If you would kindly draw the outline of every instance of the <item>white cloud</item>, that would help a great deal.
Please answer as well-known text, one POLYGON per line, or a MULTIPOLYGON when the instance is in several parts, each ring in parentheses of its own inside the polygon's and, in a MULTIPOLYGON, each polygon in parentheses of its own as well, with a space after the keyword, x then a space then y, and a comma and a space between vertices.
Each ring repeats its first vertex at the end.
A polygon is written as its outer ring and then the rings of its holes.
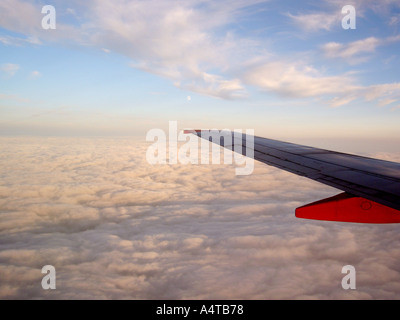
POLYGON ((315 97, 326 95, 348 94, 358 88, 354 83, 353 79, 347 76, 325 76, 320 74, 317 70, 310 66, 304 65, 299 65, 282 61, 277 62, 268 62, 264 64, 253 66, 244 76, 247 82, 269 92, 277 93, 283 96, 294 97, 296 98, 315 97))
POLYGON ((326 57, 333 59, 339 58, 344 60, 352 64, 357 63, 364 62, 371 58, 370 54, 374 53, 379 46, 388 45, 392 44, 400 40, 400 36, 392 36, 383 39, 379 39, 374 37, 370 37, 352 42, 346 44, 342 44, 335 42, 331 42, 327 43, 322 46, 322 50, 326 57))
POLYGON ((364 95, 366 100, 369 101, 377 99, 379 99, 383 101, 392 101, 389 103, 392 103, 400 100, 400 83, 390 83, 392 84, 387 84, 373 85, 369 86, 364 89, 364 95))
POLYGON ((22 46, 28 44, 39 45, 43 43, 36 37, 33 37, 21 38, 9 36, 0 36, 0 42, 7 46, 11 45, 14 46, 22 46))
POLYGON ((215 4, 198 2, 166 1, 161 3, 153 1, 141 2, 132 2, 120 1, 109 3, 93 1, 90 9, 92 22, 96 27, 92 35, 91 41, 96 44, 124 54, 134 60, 130 66, 168 78, 178 87, 207 95, 230 99, 246 96, 245 89, 241 84, 239 79, 229 76, 229 72, 224 72, 224 76, 219 72, 208 72, 212 69, 228 71, 231 67, 232 59, 227 59, 227 52, 233 52, 232 45, 239 51, 243 50, 234 40, 232 34, 216 36, 214 29, 225 25, 233 20, 237 14, 237 10, 250 6, 258 1, 248 2, 236 1, 230 2, 228 8, 226 2, 215 4))
MULTIPOLYGON (((287 14, 296 26, 300 29, 308 33, 312 33, 320 30, 329 31, 333 30, 335 27, 342 28, 341 24, 342 20, 345 15, 341 13, 341 9, 346 5, 352 5, 356 10, 356 19, 363 19, 368 11, 372 11, 377 15, 386 19, 387 19, 387 15, 392 13, 395 7, 400 8, 398 0, 383 0, 378 2, 373 0, 354 0, 349 3, 344 2, 341 0, 324 0, 317 3, 321 10, 310 13, 287 14)), ((398 21, 398 16, 393 16, 387 21, 389 25, 396 25, 398 21)))
POLYGON ((4 72, 7 75, 11 77, 15 75, 20 68, 20 66, 18 64, 9 63, 1 65, 0 70, 4 72))
POLYGON ((386 105, 400 100, 400 88, 399 83, 393 83, 364 86, 357 84, 357 79, 349 75, 331 76, 323 75, 317 70, 310 66, 298 63, 292 63, 285 61, 274 61, 257 64, 250 68, 243 76, 244 82, 257 87, 267 92, 277 94, 283 97, 298 98, 318 98, 333 107, 345 105, 357 99, 361 99, 365 101, 378 101, 378 105, 386 105))
POLYGON ((33 4, 28 2, 24 2, 19 0, 5 0, 0 2, 0 16, 1 26, 6 29, 18 32, 31 33, 40 28, 40 22, 42 18, 41 11, 33 4))
POLYGON ((399 24, 400 22, 400 15, 395 15, 391 17, 389 21, 389 25, 393 26, 399 24))
POLYGON ((70 15, 74 16, 76 19, 78 16, 75 10, 71 8, 67 8, 65 12, 70 15))
MULTIPOLYGON (((215 165, 178 165, 150 166, 144 156, 148 143, 126 138, 3 138, 1 142, 0 173, 2 180, 0 188, 0 206, 2 213, 0 224, 0 299, 283 299, 396 299, 399 295, 400 273, 397 266, 400 251, 386 243, 399 241, 398 227, 390 225, 363 225, 301 220, 294 217, 294 207, 335 194, 334 189, 262 164, 257 165, 253 174, 245 177, 235 176, 233 166, 215 165), (348 264, 354 265, 357 272, 357 290, 341 290, 341 268, 348 264), (57 290, 46 291, 41 288, 41 267, 51 263, 56 269, 57 290)), ((386 155, 392 159, 400 159, 398 155, 386 155)))
POLYGON ((341 19, 341 15, 337 13, 328 13, 323 12, 319 13, 302 14, 294 15, 289 13, 288 15, 292 20, 298 28, 302 29, 308 32, 315 32, 321 30, 330 31, 335 25, 340 27, 341 19))
POLYGON ((36 71, 32 71, 29 76, 31 79, 36 79, 42 77, 42 74, 38 71, 34 70, 36 71))
POLYGON ((378 46, 382 44, 382 41, 374 37, 370 37, 365 39, 355 41, 348 44, 342 44, 334 42, 330 42, 322 46, 322 49, 326 57, 331 58, 340 58, 345 59, 352 63, 363 62, 367 60, 369 56, 364 56, 364 54, 369 53, 373 53, 378 46))

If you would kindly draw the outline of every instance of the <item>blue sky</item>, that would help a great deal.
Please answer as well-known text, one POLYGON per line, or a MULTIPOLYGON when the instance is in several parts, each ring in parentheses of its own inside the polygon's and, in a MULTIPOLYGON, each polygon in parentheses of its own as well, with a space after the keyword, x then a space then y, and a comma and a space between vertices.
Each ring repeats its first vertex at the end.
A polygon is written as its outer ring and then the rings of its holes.
POLYGON ((180 127, 247 128, 254 129, 257 135, 294 140, 301 138, 373 139, 398 143, 400 135, 400 83, 398 79, 400 72, 400 2, 392 0, 377 1, 281 1, 243 0, 221 1, 190 0, 146 1, 55 1, 51 2, 8 0, 0 2, 0 133, 8 135, 144 135, 152 128, 166 128, 169 120, 177 120, 180 127), (356 30, 343 30, 341 8, 352 4, 356 10, 356 30), (42 29, 42 7, 49 4, 56 8, 56 30, 42 29))

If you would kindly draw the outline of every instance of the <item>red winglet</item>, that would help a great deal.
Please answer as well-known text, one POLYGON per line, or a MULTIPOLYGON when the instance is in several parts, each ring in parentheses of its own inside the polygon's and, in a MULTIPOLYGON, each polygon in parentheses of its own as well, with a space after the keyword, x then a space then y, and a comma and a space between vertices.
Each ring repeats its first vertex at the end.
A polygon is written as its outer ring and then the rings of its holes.
POLYGON ((348 222, 367 223, 400 223, 400 211, 377 203, 364 198, 351 195, 347 193, 341 193, 341 194, 300 207, 296 209, 295 215, 299 218, 320 220, 348 222))

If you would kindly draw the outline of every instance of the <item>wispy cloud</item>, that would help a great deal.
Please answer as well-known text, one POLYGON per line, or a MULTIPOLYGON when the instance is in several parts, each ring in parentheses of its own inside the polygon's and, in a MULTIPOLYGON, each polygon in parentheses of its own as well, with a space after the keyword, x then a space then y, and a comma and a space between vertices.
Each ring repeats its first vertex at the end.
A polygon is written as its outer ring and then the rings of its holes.
POLYGON ((0 42, 5 45, 8 46, 21 46, 29 44, 38 45, 42 44, 42 43, 39 39, 35 37, 21 38, 9 36, 0 36, 0 42))
MULTIPOLYGON (((354 0, 348 3, 341 0, 323 0, 318 3, 319 9, 311 12, 287 13, 287 15, 292 21, 298 29, 308 33, 313 33, 319 31, 331 31, 336 27, 341 28, 341 22, 344 15, 340 10, 346 5, 352 5, 356 10, 356 18, 364 18, 367 12, 371 11, 380 16, 386 17, 391 12, 391 8, 400 8, 400 3, 396 0, 384 0, 379 2, 372 0, 354 0)), ((399 22, 399 15, 392 15, 387 22, 390 25, 394 26, 399 22)))
POLYGON ((292 63, 285 61, 275 61, 252 67, 244 76, 247 82, 269 92, 276 93, 288 97, 300 98, 311 97, 315 97, 327 95, 344 95, 359 88, 355 83, 354 79, 348 76, 329 76, 321 75, 320 72, 311 66, 292 63))
POLYGON ((287 15, 293 22, 297 27, 307 32, 316 32, 320 30, 330 31, 335 25, 340 27, 341 19, 340 13, 335 12, 331 13, 320 12, 320 13, 297 14, 297 15, 292 14, 288 13, 287 15))
POLYGON ((30 100, 26 98, 18 96, 19 95, 6 94, 0 93, 0 100, 8 100, 13 101, 22 102, 26 103, 31 101, 30 100))
POLYGON ((197 1, 190 1, 186 2, 176 1, 156 2, 152 1, 127 3, 123 1, 111 4, 98 1, 94 1, 91 8, 93 22, 96 26, 96 30, 92 37, 92 41, 115 52, 122 52, 133 60, 132 66, 171 79, 175 85, 190 90, 203 94, 217 97, 228 98, 244 97, 245 91, 239 80, 229 75, 229 66, 232 62, 232 57, 228 58, 227 52, 233 52, 235 47, 240 52, 240 39, 234 39, 231 33, 216 37, 214 29, 224 26, 234 20, 239 9, 248 7, 260 1, 243 2, 238 1, 218 3, 201 3, 197 1), (225 70, 224 75, 219 74, 221 70, 225 70), (216 74, 210 70, 218 70, 216 74))
POLYGON ((20 68, 19 64, 7 63, 0 66, 0 70, 7 75, 7 76, 12 77, 17 73, 20 68))
MULTIPOLYGON (((376 85, 372 85, 365 88, 364 89, 364 95, 366 100, 369 101, 379 99, 383 101, 392 101, 389 103, 393 103, 395 101, 399 101, 400 99, 400 83, 398 82, 399 83, 382 84, 376 85)), ((385 105, 387 104, 386 102, 385 105)))
POLYGON ((41 77, 42 77, 42 75, 39 71, 35 70, 36 71, 32 71, 29 75, 29 78, 32 79, 37 79, 41 77))
POLYGON ((394 26, 398 25, 400 22, 400 14, 399 14, 392 16, 389 21, 389 23, 388 21, 389 25, 394 26))
POLYGON ((327 58, 336 59, 343 59, 349 63, 352 64, 364 62, 370 59, 372 53, 374 53, 379 46, 388 45, 400 41, 400 36, 393 36, 383 39, 379 39, 375 37, 370 37, 345 44, 335 42, 331 42, 327 43, 322 46, 322 50, 324 54, 327 58))
POLYGON ((400 83, 394 83, 371 85, 366 86, 358 84, 358 80, 352 75, 348 74, 337 76, 330 76, 322 74, 316 69, 308 65, 297 63, 293 63, 286 61, 275 61, 262 64, 257 64, 248 70, 243 76, 244 82, 257 87, 267 92, 280 95, 281 97, 292 98, 319 98, 327 104, 333 107, 338 107, 359 99, 366 101, 377 101, 378 105, 383 106, 400 100, 400 83))
POLYGON ((352 63, 363 62, 369 58, 363 54, 369 53, 373 53, 377 47, 383 42, 375 37, 370 37, 365 39, 352 42, 348 44, 342 44, 335 42, 330 42, 322 46, 322 49, 326 57, 331 58, 341 58, 346 60, 352 63))

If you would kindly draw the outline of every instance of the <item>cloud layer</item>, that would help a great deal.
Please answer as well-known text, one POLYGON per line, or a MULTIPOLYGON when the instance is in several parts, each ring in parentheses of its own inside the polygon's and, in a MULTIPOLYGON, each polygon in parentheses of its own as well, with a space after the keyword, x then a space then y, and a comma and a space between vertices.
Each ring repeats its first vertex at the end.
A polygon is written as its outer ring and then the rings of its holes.
POLYGON ((399 233, 396 225, 362 225, 301 220, 294 217, 294 207, 335 194, 336 190, 258 163, 251 176, 235 176, 234 166, 225 165, 149 165, 144 158, 148 144, 140 140, 124 138, 1 138, 0 167, 0 299, 7 299, 237 299, 396 299, 400 297, 399 233), (41 268, 48 263, 56 268, 57 290, 46 291, 41 288, 41 268), (357 272, 357 289, 349 291, 341 289, 342 267, 349 264, 354 265, 357 272))

